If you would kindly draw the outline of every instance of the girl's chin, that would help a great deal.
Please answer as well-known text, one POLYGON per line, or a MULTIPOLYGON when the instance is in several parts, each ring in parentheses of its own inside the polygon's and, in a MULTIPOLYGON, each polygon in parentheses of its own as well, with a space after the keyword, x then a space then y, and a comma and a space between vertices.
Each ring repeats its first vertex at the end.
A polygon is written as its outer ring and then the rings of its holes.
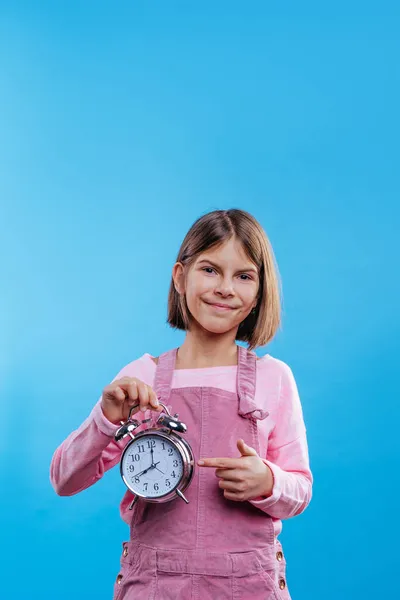
POLYGON ((230 325, 226 323, 218 322, 216 324, 215 320, 209 321, 211 320, 203 320, 205 319, 197 320, 195 318, 195 323, 199 328, 212 334, 224 334, 229 332, 239 327, 234 324, 230 325))

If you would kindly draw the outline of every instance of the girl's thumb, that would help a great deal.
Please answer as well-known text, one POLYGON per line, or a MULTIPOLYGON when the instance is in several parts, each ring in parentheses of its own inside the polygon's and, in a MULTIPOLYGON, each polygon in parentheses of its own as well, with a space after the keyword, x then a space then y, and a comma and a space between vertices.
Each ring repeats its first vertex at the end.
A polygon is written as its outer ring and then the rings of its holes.
POLYGON ((256 450, 250 447, 241 439, 239 439, 237 443, 237 445, 238 449, 242 456, 252 456, 257 455, 257 454, 256 450))

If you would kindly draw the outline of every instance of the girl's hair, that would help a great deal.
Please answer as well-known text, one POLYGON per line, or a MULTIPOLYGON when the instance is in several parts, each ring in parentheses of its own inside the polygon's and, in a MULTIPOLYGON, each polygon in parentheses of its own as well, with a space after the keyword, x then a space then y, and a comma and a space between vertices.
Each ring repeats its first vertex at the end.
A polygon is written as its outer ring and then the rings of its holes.
MULTIPOLYGON (((272 247, 264 230, 255 218, 247 212, 239 209, 212 211, 196 220, 188 232, 181 245, 176 261, 181 263, 186 267, 190 267, 200 254, 227 241, 233 237, 240 241, 249 259, 258 267, 259 279, 259 284, 258 300, 255 312, 251 312, 238 328, 236 339, 247 342, 250 350, 265 345, 273 338, 281 322, 280 289, 280 280, 272 247)), ((168 314, 167 321, 173 328, 187 330, 189 325, 189 312, 185 297, 180 295, 175 288, 173 280, 171 278, 168 300, 168 314)))

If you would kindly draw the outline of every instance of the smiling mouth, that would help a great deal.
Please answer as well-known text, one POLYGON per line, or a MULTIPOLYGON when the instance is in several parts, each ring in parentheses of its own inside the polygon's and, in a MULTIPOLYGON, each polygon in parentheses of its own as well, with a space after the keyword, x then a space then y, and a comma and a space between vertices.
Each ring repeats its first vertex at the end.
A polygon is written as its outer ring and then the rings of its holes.
POLYGON ((228 305, 217 303, 210 303, 206 302, 206 304, 216 309, 228 311, 233 310, 234 310, 238 307, 233 307, 228 305))

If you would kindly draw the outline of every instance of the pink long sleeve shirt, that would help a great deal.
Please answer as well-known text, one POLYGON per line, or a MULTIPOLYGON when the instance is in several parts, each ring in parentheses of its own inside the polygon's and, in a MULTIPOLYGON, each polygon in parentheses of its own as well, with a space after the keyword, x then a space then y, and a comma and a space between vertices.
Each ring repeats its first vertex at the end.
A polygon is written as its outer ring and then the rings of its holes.
MULTIPOLYGON (((267 418, 259 422, 260 447, 265 449, 262 458, 272 471, 274 478, 273 494, 267 498, 249 500, 252 504, 272 517, 276 537, 282 530, 282 519, 287 519, 303 512, 311 500, 313 478, 310 470, 306 432, 301 404, 296 383, 290 366, 268 354, 257 361, 257 373, 255 399, 257 406, 263 407, 269 414, 267 418)), ((53 456, 50 469, 50 476, 53 487, 59 495, 66 496, 73 495, 89 487, 101 478, 105 472, 119 462, 122 450, 130 438, 117 442, 113 440, 117 426, 109 421, 101 411, 101 397, 87 418, 77 430, 73 431, 57 449, 53 456)), ((236 393, 237 366, 218 367, 174 370, 172 388, 207 386, 219 388, 236 393)), ((135 377, 153 387, 156 365, 151 355, 147 353, 125 366, 112 381, 126 376, 135 377)), ((132 496, 127 492, 122 500, 120 508, 122 518, 129 524, 131 513, 128 509, 132 496)))

